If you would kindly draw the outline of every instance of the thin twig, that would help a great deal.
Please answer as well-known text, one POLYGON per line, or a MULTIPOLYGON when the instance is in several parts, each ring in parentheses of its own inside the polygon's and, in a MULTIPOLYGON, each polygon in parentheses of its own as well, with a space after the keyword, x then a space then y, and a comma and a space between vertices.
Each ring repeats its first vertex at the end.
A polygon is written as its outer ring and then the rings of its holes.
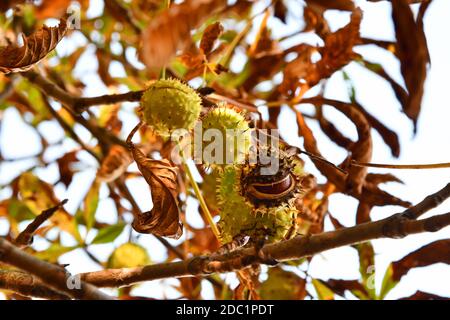
POLYGON ((33 236, 37 229, 65 204, 69 200, 65 199, 57 205, 44 211, 33 220, 18 236, 13 243, 18 246, 27 246, 31 244, 33 239, 33 236))
POLYGON ((65 91, 39 74, 33 71, 28 71, 20 74, 36 85, 45 93, 61 102, 67 106, 71 107, 72 110, 77 113, 81 113, 87 107, 95 105, 108 104, 113 104, 126 101, 130 102, 139 101, 142 95, 143 91, 132 91, 121 94, 104 95, 95 97, 76 97, 65 91))
POLYGON ((450 197, 450 182, 442 189, 437 192, 426 197, 421 202, 414 206, 404 211, 402 214, 406 217, 410 219, 417 219, 425 213, 435 208, 441 204, 450 197))

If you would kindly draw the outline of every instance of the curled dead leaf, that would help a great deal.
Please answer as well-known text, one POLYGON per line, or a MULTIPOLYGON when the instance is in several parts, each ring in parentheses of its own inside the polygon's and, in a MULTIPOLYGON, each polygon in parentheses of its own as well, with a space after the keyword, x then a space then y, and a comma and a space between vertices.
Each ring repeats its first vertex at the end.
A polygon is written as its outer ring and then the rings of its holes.
POLYGON ((31 68, 35 64, 45 57, 48 53, 52 51, 63 37, 68 30, 66 20, 62 19, 59 24, 59 26, 53 27, 48 27, 44 25, 40 30, 28 37, 22 36, 23 40, 23 45, 19 48, 15 43, 0 49, 0 72, 6 73, 19 72, 25 71, 31 68))
POLYGON ((153 208, 149 212, 139 213, 135 213, 134 220, 132 225, 134 230, 141 233, 151 233, 160 236, 170 237, 177 239, 181 236, 183 231, 180 219, 180 211, 177 198, 178 193, 177 186, 177 168, 173 166, 167 159, 159 160, 154 160, 146 157, 144 153, 131 142, 133 136, 142 124, 138 124, 132 131, 127 140, 128 145, 140 171, 151 189, 153 208))

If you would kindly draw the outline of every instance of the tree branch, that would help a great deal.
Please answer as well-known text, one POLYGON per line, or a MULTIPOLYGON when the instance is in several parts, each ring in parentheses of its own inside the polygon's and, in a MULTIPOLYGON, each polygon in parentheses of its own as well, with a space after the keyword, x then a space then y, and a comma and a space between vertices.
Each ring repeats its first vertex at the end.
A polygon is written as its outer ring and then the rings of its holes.
POLYGON ((0 237, 0 261, 26 271, 35 276, 47 285, 57 291, 65 293, 69 296, 78 299, 101 300, 112 300, 114 298, 103 293, 92 285, 80 281, 79 285, 79 289, 70 289, 68 285, 73 278, 62 268, 58 266, 38 259, 22 251, 5 239, 0 237))
POLYGON ((0 270, 0 289, 9 290, 20 294, 24 296, 55 300, 71 300, 70 296, 60 292, 53 290, 49 288, 41 281, 35 277, 27 273, 22 271, 8 270, 0 270))
MULTIPOLYGON (((422 220, 411 220, 399 219, 397 215, 375 222, 364 223, 356 226, 304 237, 298 236, 290 240, 264 246, 261 255, 281 261, 303 258, 317 254, 321 252, 343 246, 351 245, 375 239, 390 237, 396 238, 423 232, 434 232, 450 225, 450 212, 422 220), (385 230, 391 230, 388 235, 385 230)), ((180 277, 207 274, 215 272, 222 273, 240 269, 250 265, 265 262, 254 248, 244 248, 227 254, 197 257, 184 261, 151 265, 142 267, 123 269, 109 269, 101 271, 81 274, 81 279, 85 281, 100 287, 115 287, 129 285, 139 282, 172 277, 180 277)))
POLYGON ((53 97, 72 109, 75 113, 80 113, 90 106, 105 104, 112 104, 125 101, 132 102, 139 101, 142 95, 143 91, 132 91, 121 94, 104 95, 95 97, 76 97, 68 93, 36 72, 32 71, 28 71, 20 74, 36 85, 46 94, 53 97))

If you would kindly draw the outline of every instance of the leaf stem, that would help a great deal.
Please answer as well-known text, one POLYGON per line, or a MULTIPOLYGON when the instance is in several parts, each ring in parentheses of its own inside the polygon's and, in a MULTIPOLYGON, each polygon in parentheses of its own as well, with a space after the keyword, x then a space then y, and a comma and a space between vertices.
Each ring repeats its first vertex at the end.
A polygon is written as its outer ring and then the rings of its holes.
POLYGON ((390 164, 368 163, 364 163, 353 161, 351 163, 352 166, 363 167, 386 168, 391 169, 433 169, 446 168, 450 168, 450 163, 444 163, 422 164, 390 164))
POLYGON ((182 147, 178 141, 178 146, 180 150, 180 154, 183 162, 183 166, 191 183, 194 190, 195 194, 204 213, 205 217, 218 241, 221 243, 220 233, 214 221, 205 201, 202 195, 199 187, 197 183, 194 178, 193 174, 187 163, 187 160, 182 147))

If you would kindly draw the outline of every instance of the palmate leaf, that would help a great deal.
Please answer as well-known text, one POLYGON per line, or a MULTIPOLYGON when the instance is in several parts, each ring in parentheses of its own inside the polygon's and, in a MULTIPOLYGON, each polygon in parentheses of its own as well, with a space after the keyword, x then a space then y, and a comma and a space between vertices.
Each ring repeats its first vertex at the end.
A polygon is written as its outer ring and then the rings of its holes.
POLYGON ((6 73, 21 72, 28 70, 35 64, 45 57, 48 53, 52 51, 64 36, 68 30, 66 20, 62 19, 57 27, 48 27, 44 25, 40 30, 28 37, 22 36, 23 41, 23 45, 20 47, 15 44, 12 44, 0 49, 0 72, 6 73))

